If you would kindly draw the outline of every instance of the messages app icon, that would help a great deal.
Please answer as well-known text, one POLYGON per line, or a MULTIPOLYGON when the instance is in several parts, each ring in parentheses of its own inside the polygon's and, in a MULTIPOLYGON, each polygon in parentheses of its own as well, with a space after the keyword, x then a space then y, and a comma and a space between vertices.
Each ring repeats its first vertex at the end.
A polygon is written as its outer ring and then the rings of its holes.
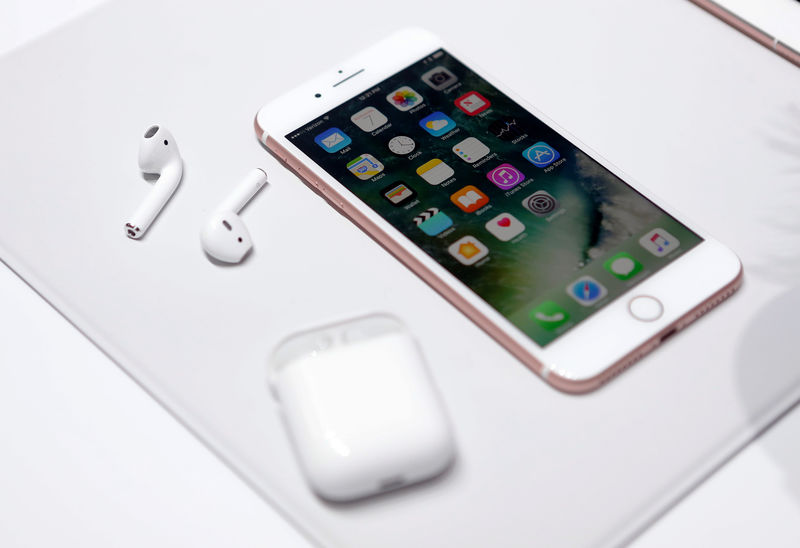
POLYGON ((329 153, 334 153, 342 149, 351 144, 352 140, 348 135, 338 128, 334 127, 317 135, 314 139, 315 143, 329 153))
POLYGON ((604 268, 617 278, 624 281, 633 277, 643 269, 642 264, 635 259, 629 254, 625 252, 620 252, 604 262, 604 268))

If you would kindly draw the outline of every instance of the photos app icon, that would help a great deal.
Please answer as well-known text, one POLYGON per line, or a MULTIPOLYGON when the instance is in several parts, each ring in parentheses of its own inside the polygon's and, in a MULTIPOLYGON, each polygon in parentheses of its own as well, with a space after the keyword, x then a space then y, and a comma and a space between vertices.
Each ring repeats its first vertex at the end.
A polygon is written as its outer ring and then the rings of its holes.
POLYGON ((390 93, 386 97, 387 101, 400 111, 407 111, 423 103, 422 96, 408 86, 403 86, 390 93))

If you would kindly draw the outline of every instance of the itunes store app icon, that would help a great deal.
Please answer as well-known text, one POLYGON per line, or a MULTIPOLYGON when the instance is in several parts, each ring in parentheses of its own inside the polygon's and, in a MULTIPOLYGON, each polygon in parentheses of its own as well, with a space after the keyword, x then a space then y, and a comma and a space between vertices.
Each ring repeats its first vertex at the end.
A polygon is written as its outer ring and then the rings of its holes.
POLYGON ((487 178, 496 186, 501 189, 506 190, 513 188, 525 180, 525 175, 509 163, 504 163, 487 173, 487 178))

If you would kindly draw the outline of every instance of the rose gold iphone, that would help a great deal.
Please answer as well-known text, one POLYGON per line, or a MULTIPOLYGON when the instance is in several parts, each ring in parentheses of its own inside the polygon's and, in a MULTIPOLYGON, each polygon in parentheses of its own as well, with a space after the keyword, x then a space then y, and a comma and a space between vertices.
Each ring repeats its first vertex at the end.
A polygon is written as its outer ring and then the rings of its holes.
POLYGON ((576 393, 595 389, 731 294, 741 282, 741 265, 734 253, 655 200, 651 194, 429 32, 411 28, 394 35, 263 107, 256 116, 256 132, 261 142, 339 210, 546 381, 561 390, 576 393))

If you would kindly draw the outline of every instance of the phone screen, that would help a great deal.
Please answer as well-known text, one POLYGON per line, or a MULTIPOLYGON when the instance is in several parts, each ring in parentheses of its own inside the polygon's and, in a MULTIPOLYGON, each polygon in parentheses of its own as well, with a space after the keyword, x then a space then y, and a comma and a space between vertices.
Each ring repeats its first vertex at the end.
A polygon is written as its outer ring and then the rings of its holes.
POLYGON ((445 51, 441 49, 288 134, 287 138, 356 196, 481 297, 540 346, 547 345, 703 240, 555 131, 445 51))

